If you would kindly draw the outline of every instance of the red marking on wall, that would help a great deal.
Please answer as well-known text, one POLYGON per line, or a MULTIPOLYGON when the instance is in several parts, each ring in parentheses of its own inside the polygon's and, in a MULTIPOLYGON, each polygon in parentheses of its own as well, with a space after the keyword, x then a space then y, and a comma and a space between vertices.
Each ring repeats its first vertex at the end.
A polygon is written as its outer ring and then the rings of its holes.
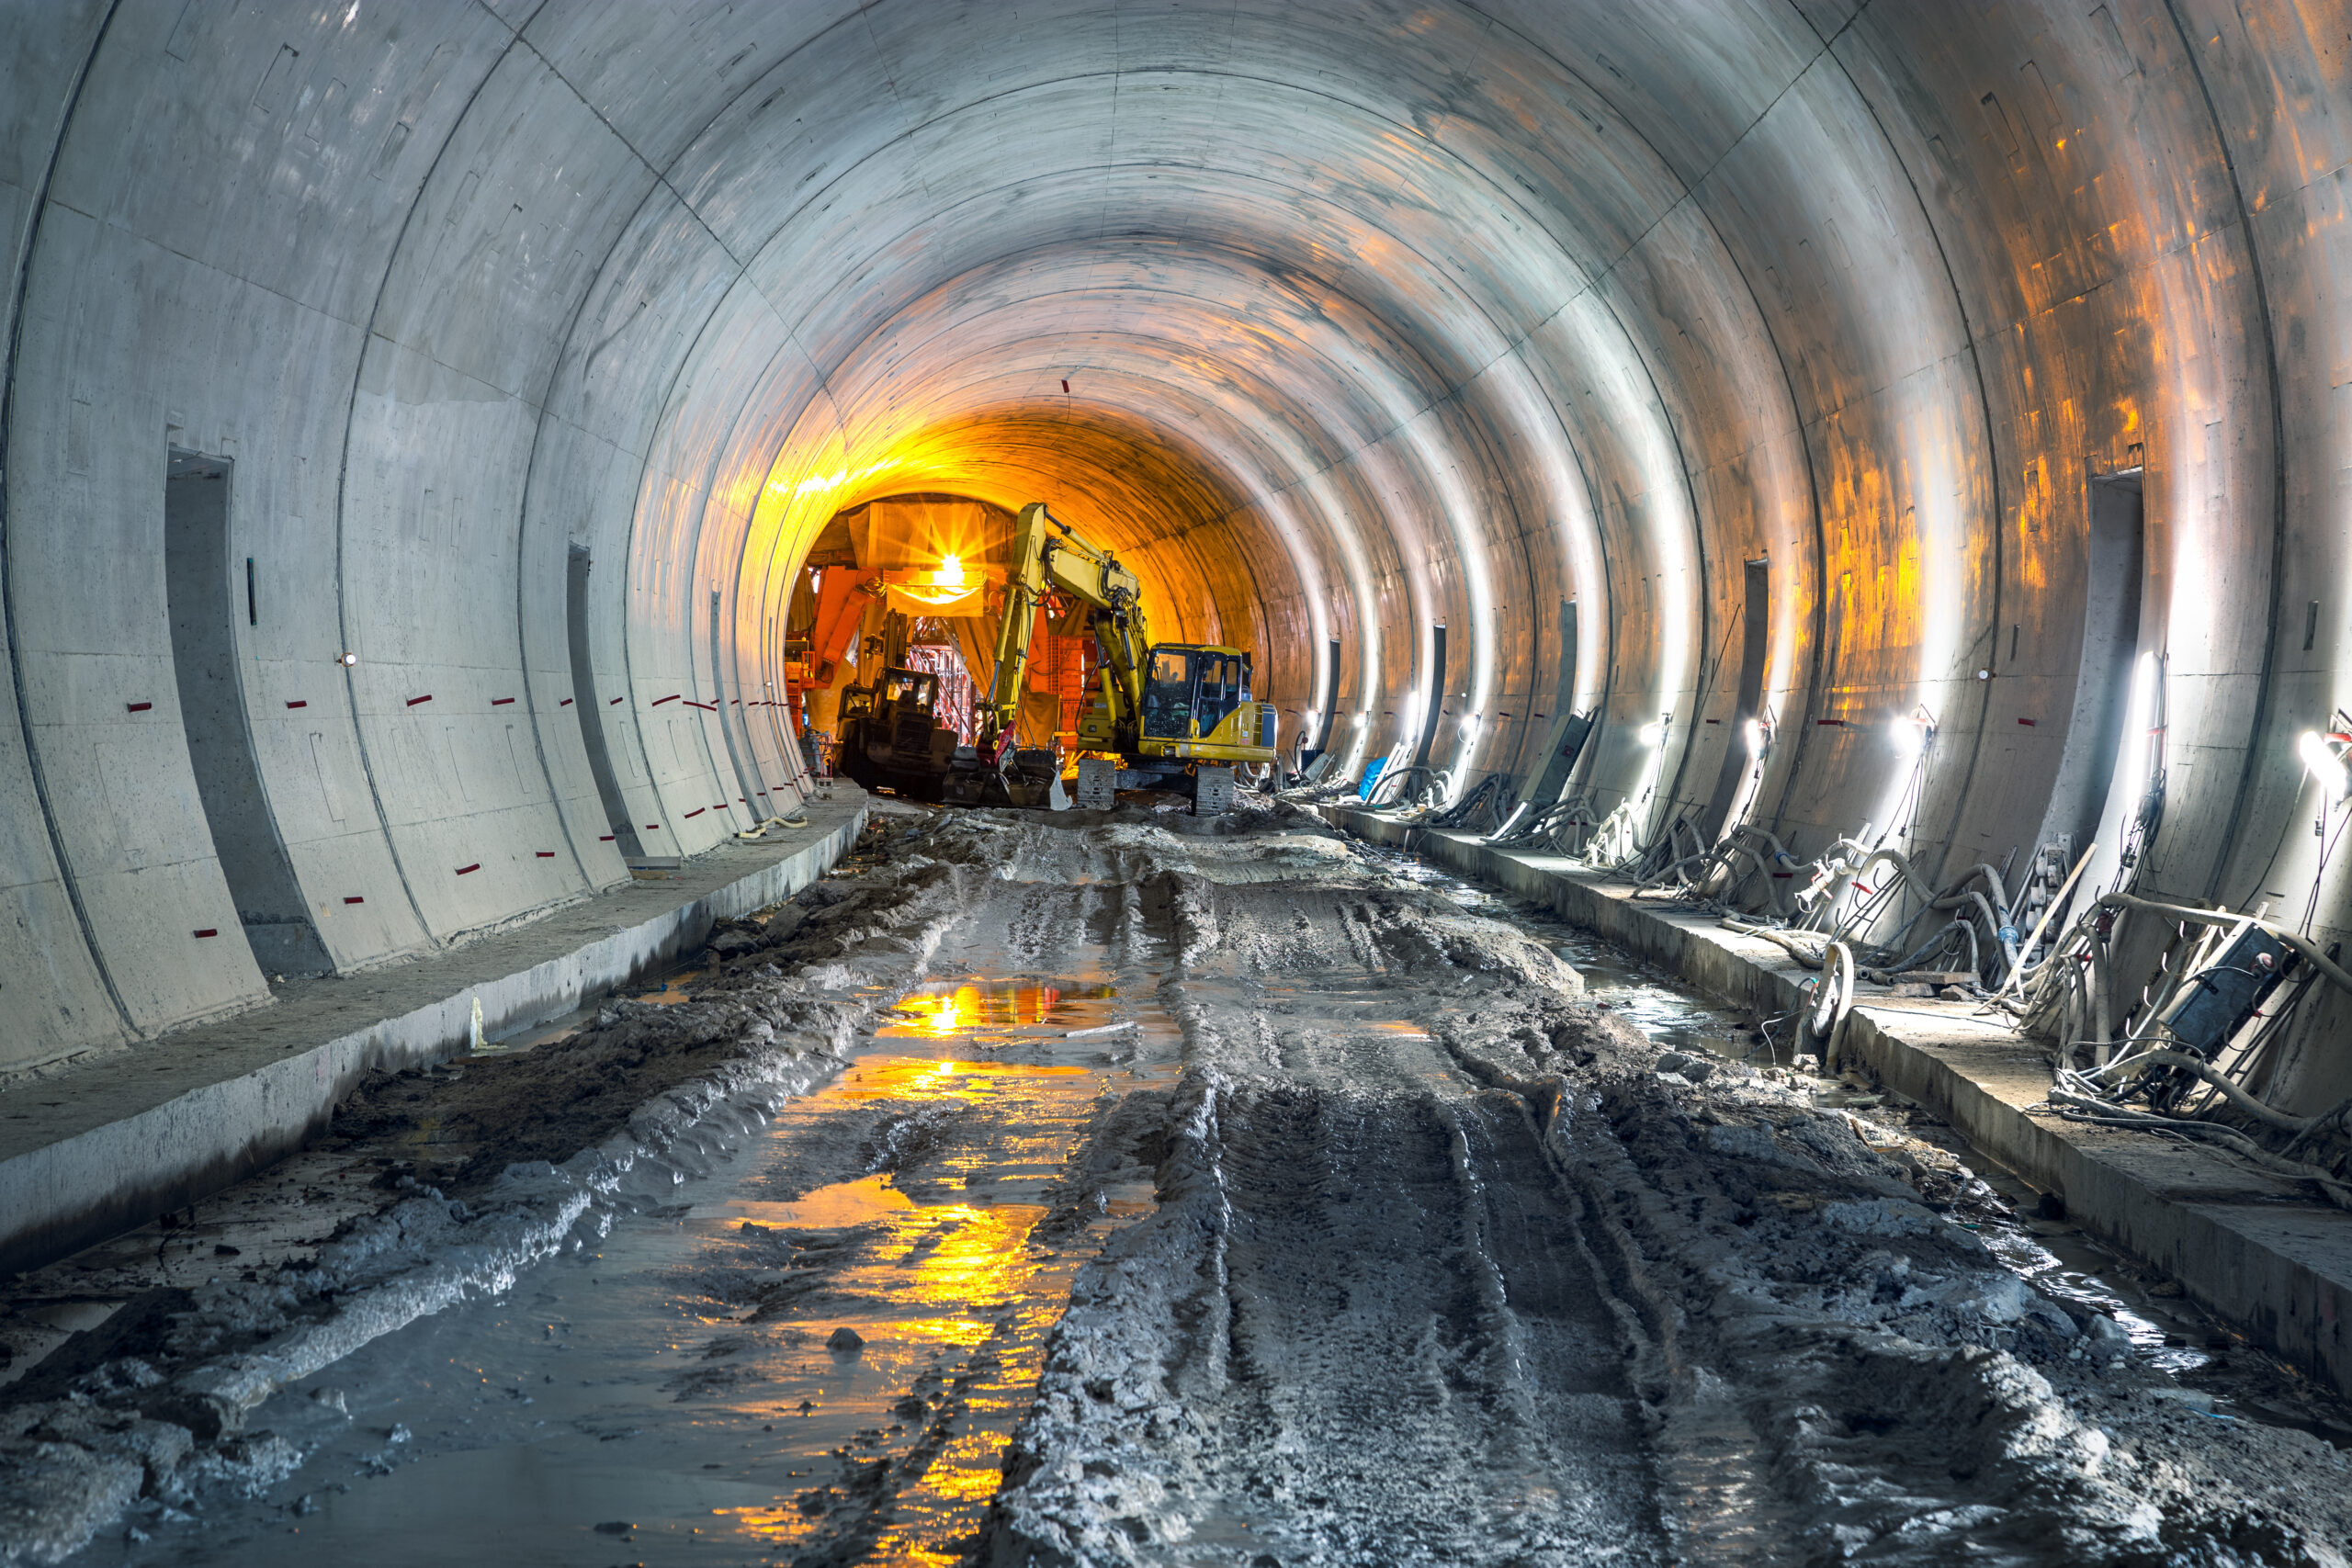
POLYGON ((661 699, 657 699, 650 705, 656 706, 662 705, 668 703, 681 700, 683 694, 673 694, 661 699))
POLYGON ((1717 725, 1722 722, 1719 718, 1710 717, 1703 721, 1709 725, 1717 725))
POLYGON ((307 700, 290 700, 286 702, 285 706, 288 709, 299 709, 307 707, 307 700))
POLYGON ((600 837, 599 841, 607 842, 613 842, 616 839, 616 835, 604 835, 600 837))
POLYGON ((2018 725, 2028 727, 2036 727, 2037 721, 2032 718, 2020 716, 2017 720, 2018 725))
POLYGON ((413 706, 434 700, 430 694, 412 698, 406 700, 406 705, 413 706))
POLYGON ((659 831, 659 823, 646 824, 646 830, 650 831, 659 831))
POLYGON ((536 858, 555 858, 555 852, 536 852, 536 858))
POLYGON ((343 900, 344 904, 347 906, 364 904, 364 896, 345 896, 343 900))
POLYGON ((461 875, 468 874, 481 869, 481 863, 475 863, 457 869, 455 874, 461 875))
POLYGON ((1070 392, 1069 384, 1067 378, 1062 378, 1060 384, 1062 392, 1067 395, 1070 392))
POLYGON ((207 928, 193 931, 193 936, 198 939, 204 939, 217 937, 219 933, 218 928, 207 928))
POLYGON ((560 706, 568 705, 571 705, 575 699, 571 697, 567 697, 560 701, 560 706))
POLYGON ((703 814, 707 808, 698 808, 685 814, 685 819, 691 819, 703 814))
POLYGON ((617 696, 609 701, 608 705, 617 705, 622 703, 625 699, 617 696))
POLYGON ((127 711, 134 713, 151 710, 154 705, 151 702, 127 703, 127 711))
POLYGON ((492 700, 491 705, 509 705, 517 700, 512 697, 503 697, 492 700))
POLYGON ((718 711, 716 705, 691 700, 687 700, 686 705, 710 712, 715 712, 718 711))
POLYGON ((1847 721, 1840 718, 1821 718, 1816 720, 1817 726, 1826 727, 1843 727, 1847 721))

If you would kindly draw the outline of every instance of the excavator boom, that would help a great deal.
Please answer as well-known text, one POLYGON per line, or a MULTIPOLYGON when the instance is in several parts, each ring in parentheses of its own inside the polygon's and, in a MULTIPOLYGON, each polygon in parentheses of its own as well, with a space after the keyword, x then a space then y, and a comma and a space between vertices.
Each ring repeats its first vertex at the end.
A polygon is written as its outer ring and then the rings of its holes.
POLYGON ((1134 691, 1143 651, 1148 645, 1140 600, 1140 581, 1110 555, 1080 541, 1039 502, 1023 507, 1015 525, 1013 558, 982 739, 984 750, 1012 731, 1017 720, 1037 614, 1049 590, 1057 589, 1093 609, 1098 641, 1104 650, 1106 670, 1116 683, 1134 691))

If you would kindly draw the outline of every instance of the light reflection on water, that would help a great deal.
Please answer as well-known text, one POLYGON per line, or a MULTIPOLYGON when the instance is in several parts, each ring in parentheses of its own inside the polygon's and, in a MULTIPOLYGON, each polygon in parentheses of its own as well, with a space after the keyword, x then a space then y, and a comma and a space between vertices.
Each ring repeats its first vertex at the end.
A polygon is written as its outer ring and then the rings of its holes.
MULTIPOLYGON (((726 1155, 643 1194, 602 1242, 534 1269, 509 1297, 461 1305, 373 1343, 313 1381, 345 1391, 353 1420, 325 1419, 302 1390, 274 1401, 254 1421, 323 1448, 270 1504, 160 1536, 136 1561, 266 1567, 499 1559, 503 1568, 592 1562, 738 1562, 847 1546, 841 1562, 950 1564, 961 1560, 1001 1483, 1002 1445, 1035 1388, 1046 1335, 1064 1307, 1071 1277, 1114 1226, 1152 1207, 1148 1179, 1111 1186, 1057 1213, 1065 1163, 1104 1096, 1174 1082, 1175 1023, 1100 971, 1056 977, 966 976, 922 987, 828 1085, 784 1105, 726 1155), (1062 1033, 1126 1020, 1139 1026, 1113 1036, 1064 1041, 1062 1033), (290 1517, 276 1506, 307 1492, 314 1511, 290 1517), (865 1341, 854 1352, 827 1346, 842 1327, 865 1341), (861 1488, 888 1472, 888 1492, 861 1488)), ((1136 973, 1126 988, 1148 998, 1159 976, 1136 973)), ((115 1542, 90 1561, 134 1561, 115 1542)))

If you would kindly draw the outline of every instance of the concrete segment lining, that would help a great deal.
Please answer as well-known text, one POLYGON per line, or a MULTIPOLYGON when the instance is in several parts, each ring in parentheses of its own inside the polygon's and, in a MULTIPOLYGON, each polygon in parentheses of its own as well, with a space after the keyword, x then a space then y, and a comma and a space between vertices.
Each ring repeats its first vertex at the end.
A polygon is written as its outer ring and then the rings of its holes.
MULTIPOLYGON (((572 547, 595 558, 582 631, 617 792, 649 855, 692 855, 804 793, 775 632, 810 541, 836 512, 913 490, 1055 506, 1136 565, 1156 626, 1245 640, 1292 736, 1321 707, 1342 773, 1420 748, 1461 787, 1526 766, 1566 707, 1597 716, 1575 776, 1602 810, 1651 791, 1650 827, 1696 814, 1739 768, 1736 561, 1770 562, 1759 703, 1778 727, 1739 813, 1805 851, 1903 806, 1926 871, 2031 853, 2067 763, 2086 607, 2125 593, 2086 548, 2091 475, 2140 472, 2147 545, 2137 652, 2167 658, 2166 809, 2140 884, 2155 895, 2306 908, 2318 941, 2341 941, 2352 863, 2318 834, 2294 739, 2350 700, 2352 538, 2352 1, 2030 0, 1998 7, 1699 0, 1668 10, 1601 0, 977 6, 747 0, 649 27, 636 0, 497 6, 63 0, 0 10, 5 675, 17 702, 0 733, 0 1072, 175 1032, 256 1001, 255 976, 191 933, 237 924, 179 730, 161 574, 161 466, 173 446, 235 460, 234 557, 253 558, 263 614, 234 634, 267 807, 328 957, 346 973, 426 953, 627 882, 574 714, 564 574, 572 547), (1889 735, 1923 706, 1938 731, 1917 777, 1889 735), (1555 695, 1567 602, 1585 646, 1555 695)), ((2330 1013, 2263 1090, 2301 1112, 2352 1093, 2346 1019, 2330 1013)))

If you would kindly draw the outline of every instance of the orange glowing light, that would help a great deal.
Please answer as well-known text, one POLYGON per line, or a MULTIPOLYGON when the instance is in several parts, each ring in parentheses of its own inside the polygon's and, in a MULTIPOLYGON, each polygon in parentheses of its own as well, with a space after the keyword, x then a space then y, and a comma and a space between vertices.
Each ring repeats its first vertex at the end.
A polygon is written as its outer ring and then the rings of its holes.
POLYGON ((911 995, 898 1004, 899 1019, 878 1032, 887 1036, 942 1039, 987 1028, 1017 1028, 1043 1023, 1064 997, 1059 987, 1032 984, 1004 983, 984 987, 969 984, 911 995))

